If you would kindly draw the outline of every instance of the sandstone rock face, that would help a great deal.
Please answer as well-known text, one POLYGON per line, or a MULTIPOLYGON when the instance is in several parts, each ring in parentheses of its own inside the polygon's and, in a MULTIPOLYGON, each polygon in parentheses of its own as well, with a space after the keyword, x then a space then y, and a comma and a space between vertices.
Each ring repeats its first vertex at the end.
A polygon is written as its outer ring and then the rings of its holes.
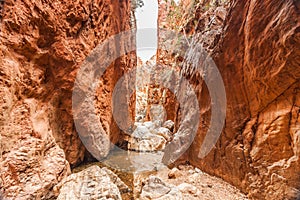
MULTIPOLYGON (((71 106, 72 90, 76 74, 81 63, 94 48, 108 37, 121 31, 129 29, 130 7, 128 1, 115 2, 99 0, 97 1, 74 2, 42 1, 5 1, 1 26, 1 95, 2 99, 1 108, 1 134, 5 134, 5 128, 2 124, 8 125, 11 121, 10 112, 18 112, 17 105, 22 106, 25 99, 35 99, 38 105, 45 108, 45 112, 39 116, 49 121, 49 127, 43 127, 36 122, 32 122, 36 126, 40 126, 44 135, 51 131, 60 147, 64 149, 68 161, 72 164, 80 162, 83 158, 85 150, 79 139, 73 124, 71 106)), ((102 78, 102 83, 98 90, 97 112, 101 113, 101 120, 109 136, 115 142, 118 136, 110 134, 112 130, 118 132, 116 127, 111 120, 110 104, 111 96, 114 83, 130 65, 131 61, 124 56, 112 63, 107 73, 102 78)), ((14 127, 10 126, 10 131, 18 133, 14 127)), ((1 141, 8 141, 4 136, 1 141)), ((10 134, 11 138, 17 134, 10 134)), ((10 139, 10 144, 14 141, 10 139)))
MULTIPOLYGON (((222 133, 213 151, 203 159, 198 158, 199 151, 210 123, 211 107, 208 90, 204 82, 191 66, 183 64, 181 70, 184 76, 189 78, 193 83, 199 99, 201 111, 201 124, 196 137, 186 157, 193 165, 199 166, 202 170, 221 177, 227 181, 239 187, 253 199, 292 199, 299 195, 300 178, 299 139, 300 121, 299 116, 300 90, 299 46, 300 40, 299 3, 291 0, 278 2, 274 0, 260 1, 242 1, 232 1, 225 20, 223 23, 225 13, 227 9, 226 5, 215 5, 205 10, 202 4, 210 1, 201 1, 198 5, 194 5, 194 9, 200 11, 192 17, 187 13, 181 11, 181 16, 185 16, 181 23, 177 24, 179 31, 185 31, 191 34, 200 33, 197 40, 203 43, 204 48, 211 54, 220 71, 226 88, 227 104, 226 123, 222 133), (193 25, 194 20, 199 22, 197 26, 193 25)), ((175 58, 165 56, 163 51, 159 53, 160 63, 168 64, 175 60, 175 58)), ((172 27, 171 23, 163 23, 168 26, 172 27)), ((175 128, 179 121, 175 119, 175 128)))
POLYGON ((166 112, 163 106, 158 104, 155 104, 150 106, 150 111, 149 116, 150 114, 150 120, 153 121, 159 121, 161 126, 166 120, 166 112))
POLYGON ((70 200, 91 199, 108 199, 121 200, 121 194, 120 190, 128 190, 128 187, 111 171, 106 168, 101 168, 94 165, 80 172, 71 175, 64 179, 60 184, 55 187, 55 191, 59 193, 58 200, 70 200))
MULTIPOLYGON (((130 28, 129 18, 130 14, 129 1, 90 0, 82 2, 58 1, 18 1, 1 1, 0 64, 0 94, 1 98, 0 117, 0 142, 1 188, 6 196, 18 199, 32 199, 47 198, 52 196, 51 188, 56 184, 67 174, 68 162, 72 165, 77 165, 83 160, 86 151, 82 144, 74 127, 72 112, 72 91, 77 71, 83 61, 96 46, 110 36, 130 28)), ((102 77, 100 86, 97 91, 96 106, 106 135, 115 143, 118 138, 119 131, 112 119, 110 102, 114 83, 134 62, 135 56, 125 55, 111 64, 106 74, 102 77)), ((123 44, 115 44, 111 49, 121 48, 123 44)))
MULTIPOLYGON (((135 97, 136 95, 135 115, 135 121, 145 121, 146 115, 147 115, 148 99, 149 86, 151 70, 151 67, 144 67, 144 63, 143 62, 139 57, 137 62, 136 81, 136 90, 135 97)), ((148 64, 146 65, 149 65, 149 61, 148 64)))
POLYGON ((1 179, 0 184, 1 192, 3 192, 5 198, 12 199, 49 199, 55 196, 55 195, 51 189, 70 173, 69 165, 65 158, 63 150, 59 148, 54 139, 50 137, 43 139, 24 135, 21 141, 16 144, 9 153, 4 154, 1 160, 0 167, 1 168, 0 175, 1 179))

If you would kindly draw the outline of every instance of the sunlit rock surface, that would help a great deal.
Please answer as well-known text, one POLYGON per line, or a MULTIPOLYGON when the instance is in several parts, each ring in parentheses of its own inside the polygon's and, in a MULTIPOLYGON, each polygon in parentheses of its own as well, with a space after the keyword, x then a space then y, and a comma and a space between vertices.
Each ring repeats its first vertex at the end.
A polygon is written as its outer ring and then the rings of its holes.
MULTIPOLYGON (((93 49, 110 36, 130 28, 130 6, 129 1, 110 1, 106 0, 86 1, 52 1, 6 0, 0 2, 0 88, 0 141, 1 191, 3 195, 15 199, 47 199, 53 195, 52 187, 60 181, 66 174, 69 163, 73 166, 82 162, 85 156, 90 157, 81 142, 75 129, 72 113, 72 91, 76 75, 81 64, 93 49)), ((127 54, 118 59, 109 66, 106 74, 102 77, 97 93, 96 109, 105 130, 104 134, 114 143, 119 139, 119 130, 112 119, 110 102, 112 97, 112 91, 115 83, 123 73, 133 65, 135 58, 133 52, 130 60, 127 54)), ((111 47, 112 51, 124 45, 117 43, 111 47)))
POLYGON ((54 188, 59 195, 57 199, 60 200, 70 200, 91 199, 108 199, 121 200, 121 192, 127 191, 128 187, 111 171, 106 168, 101 168, 95 165, 94 165, 80 172, 72 174, 66 178, 58 185, 54 188))

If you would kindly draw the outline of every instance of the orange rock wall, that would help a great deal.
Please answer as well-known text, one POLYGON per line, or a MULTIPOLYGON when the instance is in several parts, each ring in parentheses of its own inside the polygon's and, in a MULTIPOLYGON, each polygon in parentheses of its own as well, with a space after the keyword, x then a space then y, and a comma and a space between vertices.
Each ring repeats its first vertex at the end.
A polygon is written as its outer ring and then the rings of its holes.
MULTIPOLYGON (((72 112, 72 90, 77 71, 83 61, 95 47, 107 38, 124 30, 130 29, 130 1, 102 0, 72 1, 59 1, 39 0, 35 1, 23 0, 5 0, 0 7, 1 22, 0 27, 0 152, 0 179, 1 191, 8 197, 19 199, 31 199, 47 198, 53 195, 49 190, 66 175, 68 174, 69 164, 76 165, 83 161, 86 151, 80 140, 74 127, 72 112), (38 187, 30 186, 38 183, 38 187)), ((122 74, 134 64, 135 54, 131 55, 132 61, 129 55, 121 57, 111 64, 109 72, 104 75, 103 80, 110 79, 104 89, 101 85, 97 93, 99 97, 97 103, 102 122, 115 143, 119 133, 112 120, 109 107, 104 111, 101 106, 110 102, 114 84, 122 74)), ((115 49, 123 44, 115 44, 115 49)))
MULTIPOLYGON (((253 199, 294 199, 299 194, 300 186, 300 120, 299 116, 300 110, 300 41, 299 2, 291 0, 279 1, 274 0, 258 1, 237 0, 230 3, 226 17, 221 28, 221 34, 214 35, 211 28, 205 31, 206 20, 218 15, 215 8, 196 5, 197 11, 191 19, 186 19, 187 13, 181 13, 182 18, 180 26, 188 33, 200 33, 198 41, 203 41, 205 49, 211 54, 219 69, 225 84, 227 99, 227 111, 225 127, 214 149, 203 160, 197 157, 210 121, 211 108, 209 94, 205 85, 191 69, 182 69, 190 79, 196 90, 200 104, 201 112, 200 127, 197 135, 185 158, 205 171, 221 177, 225 180, 239 187, 253 199), (204 26, 193 27, 190 22, 186 24, 186 20, 190 21, 199 20, 204 26)), ((168 26, 172 28, 172 23, 168 26)))

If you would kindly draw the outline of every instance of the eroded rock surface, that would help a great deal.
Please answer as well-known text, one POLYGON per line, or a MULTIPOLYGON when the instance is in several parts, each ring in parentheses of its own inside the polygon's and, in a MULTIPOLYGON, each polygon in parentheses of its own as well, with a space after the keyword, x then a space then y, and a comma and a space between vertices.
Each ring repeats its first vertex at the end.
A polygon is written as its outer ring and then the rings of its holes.
POLYGON ((127 191, 128 187, 111 171, 106 168, 101 168, 95 165, 94 165, 80 172, 71 175, 66 178, 58 185, 54 189, 59 194, 57 200, 70 200, 91 199, 108 199, 121 200, 121 192, 127 191))
POLYGON ((54 138, 50 137, 43 139, 24 135, 21 141, 18 142, 15 147, 10 150, 10 152, 3 155, 0 165, 0 175, 1 179, 0 184, 1 191, 4 195, 4 198, 13 199, 49 199, 55 197, 52 188, 57 184, 65 177, 70 174, 70 170, 69 163, 65 160, 65 156, 63 150, 59 148, 55 142, 54 138))
MULTIPOLYGON (((278 2, 274 0, 260 1, 233 1, 229 4, 218 1, 201 1, 195 5, 188 1, 182 1, 181 6, 187 5, 186 12, 181 8, 175 10, 181 17, 176 21, 168 18, 168 12, 174 5, 163 3, 166 1, 161 1, 161 10, 165 13, 160 15, 161 26, 176 28, 187 35, 198 34, 196 38, 213 58, 220 71, 226 88, 227 104, 226 123, 214 150, 203 159, 198 158, 199 152, 210 124, 211 108, 211 99, 207 88, 196 68, 187 64, 180 65, 182 58, 172 55, 168 57, 162 50, 158 55, 159 62, 176 67, 181 67, 180 72, 192 82, 197 93, 201 111, 201 124, 197 135, 186 157, 193 164, 210 173, 221 177, 248 193, 251 198, 258 199, 294 199, 300 194, 299 161, 299 129, 299 95, 300 77, 299 42, 299 2, 291 0, 278 2)), ((180 114, 176 105, 174 110, 167 110, 168 114, 177 111, 177 119, 174 119, 176 128, 179 122, 180 114)), ((196 53, 190 55, 183 63, 195 63, 196 53)))
MULTIPOLYGON (((127 1, 113 3, 104 0, 77 2, 39 1, 11 1, 7 0, 4 4, 1 26, 1 94, 2 98, 1 117, 1 124, 9 124, 11 120, 10 113, 17 112, 17 105, 22 106, 24 99, 30 98, 35 100, 40 107, 45 107, 45 112, 38 117, 49 120, 49 127, 43 127, 43 135, 51 131, 60 147, 64 149, 68 161, 74 165, 83 159, 85 150, 74 128, 72 117, 72 90, 77 71, 82 62, 95 47, 111 35, 130 28, 129 21, 130 7, 127 1)), ((101 120, 108 136, 115 142, 119 135, 111 135, 111 129, 118 133, 118 131, 111 122, 111 108, 104 103, 110 102, 114 83, 130 65, 131 61, 125 56, 111 64, 107 73, 103 76, 98 91, 97 111, 101 116, 101 120), (115 64, 118 68, 114 69, 115 64)), ((2 141, 6 141, 6 133, 2 130, 2 141)), ((33 122, 33 126, 41 126, 37 122, 33 122)), ((11 125, 10 130, 16 129, 11 125)), ((111 49, 118 48, 112 45, 111 49)), ((15 136, 11 133, 10 138, 15 136)))
POLYGON ((173 139, 173 134, 170 130, 170 129, 163 127, 161 127, 162 122, 165 121, 160 119, 161 114, 159 114, 159 117, 155 117, 156 121, 152 122, 153 121, 140 122, 136 122, 135 125, 135 129, 132 134, 128 135, 128 149, 131 150, 143 152, 159 151, 164 150, 165 146, 169 142, 173 139))
MULTIPOLYGON (((91 0, 85 1, 36 1, 20 0, 14 1, 7 0, 1 1, 0 50, 0 105, 0 142, 1 190, 5 196, 15 199, 46 199, 54 195, 50 189, 66 175, 69 163, 73 166, 79 164, 87 153, 79 138, 74 126, 72 111, 72 91, 76 74, 81 64, 94 48, 110 36, 130 28, 130 6, 128 1, 91 0)), ((104 129, 104 134, 115 143, 119 137, 119 130, 112 120, 111 108, 110 103, 114 84, 117 80, 135 61, 134 52, 133 57, 126 55, 118 59, 109 66, 107 72, 102 78, 96 94, 98 94, 96 103, 97 111, 104 129)), ((115 43, 111 50, 119 48, 124 45, 115 43)))
POLYGON ((158 177, 154 176, 150 176, 148 179, 144 180, 141 194, 139 199, 144 200, 148 199, 149 200, 165 200, 169 199, 176 200, 182 200, 183 198, 181 193, 174 185, 168 184, 164 182, 158 177))
POLYGON ((151 121, 156 121, 160 122, 160 126, 161 125, 165 122, 167 117, 166 114, 165 108, 161 105, 157 104, 152 104, 154 105, 150 105, 150 107, 149 116, 151 121))

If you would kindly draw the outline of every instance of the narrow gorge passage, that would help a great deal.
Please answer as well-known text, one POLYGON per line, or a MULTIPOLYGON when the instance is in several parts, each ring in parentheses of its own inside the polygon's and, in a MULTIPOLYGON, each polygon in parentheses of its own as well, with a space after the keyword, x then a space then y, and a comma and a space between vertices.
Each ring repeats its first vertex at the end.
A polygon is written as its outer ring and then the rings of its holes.
POLYGON ((99 199, 116 200, 201 200, 244 200, 298 200, 300 196, 300 11, 300 2, 296 0, 91 0, 80 1, 60 0, 0 0, 0 200, 54 199, 63 200, 99 199))
MULTIPOLYGON (((188 200, 195 199, 248 199, 243 193, 221 179, 207 174, 196 167, 184 162, 177 167, 169 168, 162 161, 164 154, 169 152, 165 152, 166 146, 171 143, 178 130, 178 125, 176 130, 173 115, 168 116, 166 108, 175 110, 174 104, 177 100, 173 99, 173 106, 167 102, 170 98, 176 98, 170 89, 159 84, 160 76, 163 72, 162 68, 166 68, 168 73, 175 73, 173 67, 156 62, 163 49, 158 48, 169 42, 174 43, 180 42, 186 44, 180 40, 180 36, 166 38, 163 43, 158 44, 160 34, 168 31, 159 30, 159 24, 164 22, 159 20, 158 5, 156 2, 144 0, 142 7, 137 8, 135 17, 137 32, 137 64, 135 74, 135 107, 134 124, 132 132, 128 133, 125 132, 120 148, 116 148, 111 151, 108 156, 99 163, 93 163, 73 169, 73 172, 80 173, 78 174, 87 172, 92 173, 97 170, 96 168, 89 172, 93 166, 108 167, 114 171, 129 187, 122 195, 123 199, 184 199, 188 200), (149 45, 144 47, 145 43, 149 45)), ((179 84, 176 82, 164 77, 164 81, 170 82, 170 84, 179 84)), ((170 52, 177 51, 173 48, 180 48, 170 44, 170 52)), ((63 191, 73 190, 68 186, 63 186, 63 191)), ((180 94, 185 95, 185 92, 176 91, 180 94)), ((185 120, 191 121, 190 115, 185 120)), ((169 34, 175 34, 175 32, 170 31, 169 34)), ((174 62, 173 65, 181 65, 174 62)), ((187 137, 190 133, 185 133, 187 137)), ((164 46, 163 50, 167 50, 164 46)))

